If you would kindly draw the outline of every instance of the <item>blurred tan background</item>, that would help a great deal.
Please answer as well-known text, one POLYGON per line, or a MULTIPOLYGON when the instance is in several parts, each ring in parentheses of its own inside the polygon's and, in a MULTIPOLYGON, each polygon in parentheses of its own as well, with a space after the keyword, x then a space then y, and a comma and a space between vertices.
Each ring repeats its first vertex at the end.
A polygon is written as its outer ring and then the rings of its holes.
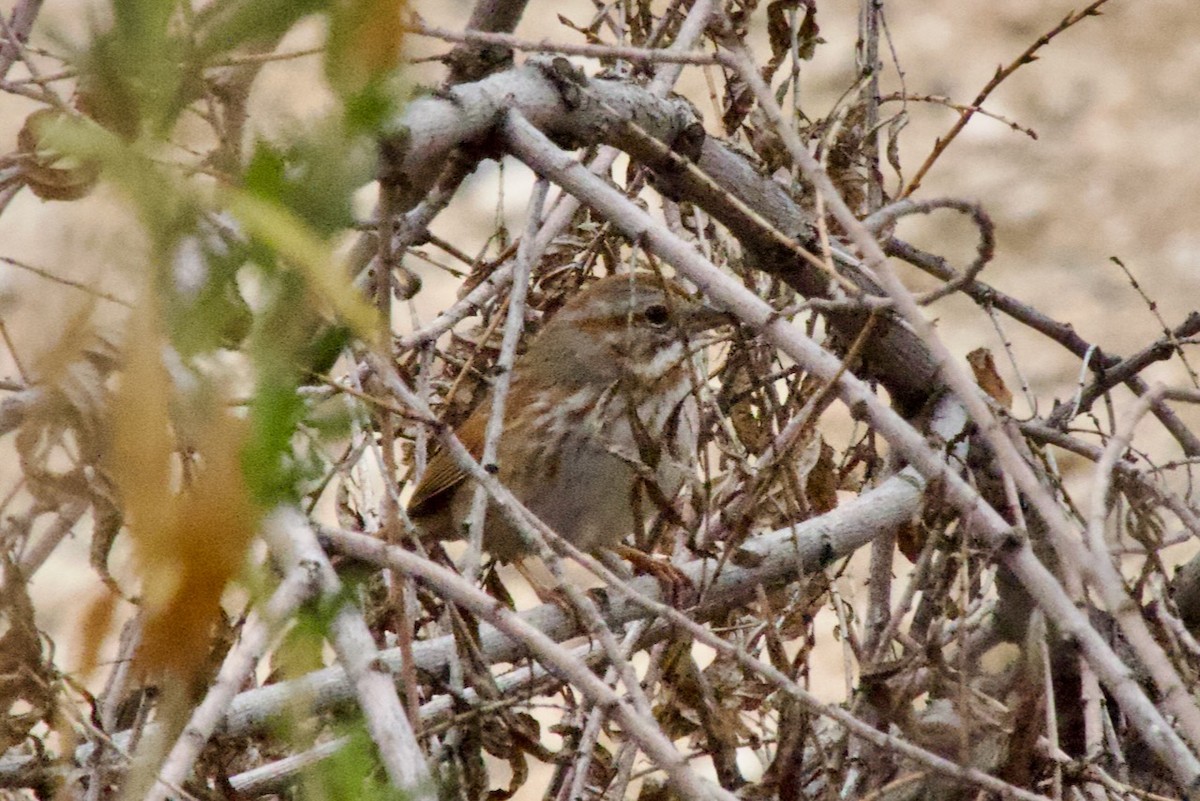
MULTIPOLYGON (((1127 354, 1158 338, 1162 327, 1109 257, 1123 259, 1170 326, 1200 305, 1200 163, 1193 144, 1200 138, 1200 7, 1192 0, 1112 0, 1101 17, 1085 20, 1040 52, 1040 60, 1019 70, 985 104, 986 109, 1038 132, 1037 141, 978 114, 925 180, 919 197, 955 196, 981 201, 997 224, 997 252, 983 279, 1075 327, 1082 336, 1112 353, 1127 354)), ((908 92, 968 103, 999 66, 1009 62, 1082 0, 900 0, 885 3, 889 31, 908 92)), ((144 258, 144 246, 124 207, 102 189, 78 203, 43 202, 23 191, 0 218, 0 253, 121 294, 126 273, 144 258)), ((471 254, 494 228, 500 184, 504 189, 503 216, 518 229, 532 177, 522 166, 484 166, 433 228, 471 254)), ((23 358, 52 342, 82 298, 57 285, 0 263, 0 312, 23 358)), ((256 86, 251 121, 265 137, 285 135, 330 109, 316 57, 267 65, 256 86)), ((809 117, 821 117, 854 79, 857 2, 818 0, 818 19, 825 42, 804 69, 804 97, 809 117)), ((58 554, 32 585, 47 630, 65 630, 95 590, 83 542, 58 554)), ((1010 324, 1005 329, 1043 413, 1073 391, 1080 365, 1067 352, 1010 324)), ((942 334, 957 354, 990 346, 1013 392, 1019 389, 993 328, 971 303, 951 298, 931 308, 942 334)), ((965 264, 974 250, 974 230, 950 214, 906 221, 899 232, 920 246, 965 264)), ((911 104, 900 148, 907 178, 954 121, 955 113, 941 106, 911 104)), ((585 24, 593 12, 586 0, 533 0, 517 35, 579 43, 582 37, 558 25, 556 14, 585 24)), ((33 42, 62 53, 62 40, 80 36, 91 11, 84 3, 49 1, 33 42)), ((410 5, 431 24, 459 28, 472 7, 464 0, 413 0, 410 5)), ((31 103, 6 94, 0 97, 0 146, 10 150, 31 103)), ((709 132, 719 133, 700 70, 688 67, 680 87, 709 117, 709 132)), ((416 263, 429 288, 420 296, 426 312, 451 298, 454 285, 416 263)), ((0 494, 9 492, 18 476, 10 437, 0 441, 0 494)), ((1155 422, 1146 421, 1143 442, 1162 460, 1179 456, 1155 422)), ((285 40, 283 49, 310 47, 323 39, 317 25, 302 25, 285 40)), ((1147 377, 1182 384, 1188 378, 1176 361, 1147 370, 1147 377)), ((449 49, 442 43, 411 37, 408 54, 416 59, 449 49)), ((439 81, 441 67, 424 63, 410 69, 413 83, 439 81)), ((832 697, 840 696, 840 655, 834 647, 829 654, 833 686, 824 689, 832 697)), ((17 377, 11 353, 0 347, 0 379, 17 377)), ((885 91, 899 88, 895 64, 886 56, 885 91)), ((1030 411, 1018 398, 1017 415, 1030 411)), ((18 65, 9 77, 24 77, 18 65)))

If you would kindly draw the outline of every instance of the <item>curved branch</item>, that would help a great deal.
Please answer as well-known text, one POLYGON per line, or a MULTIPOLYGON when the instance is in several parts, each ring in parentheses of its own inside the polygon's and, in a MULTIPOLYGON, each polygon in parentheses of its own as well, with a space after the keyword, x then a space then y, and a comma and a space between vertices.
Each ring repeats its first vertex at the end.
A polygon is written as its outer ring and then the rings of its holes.
POLYGON ((916 299, 919 305, 926 305, 956 292, 974 283, 984 268, 994 257, 995 243, 995 226, 991 219, 979 204, 951 198, 942 198, 926 201, 900 200, 877 211, 862 221, 864 227, 877 236, 881 230, 901 218, 913 214, 927 214, 939 209, 951 209, 968 215, 978 228, 980 238, 975 259, 960 274, 950 270, 950 276, 944 286, 920 296, 916 299))

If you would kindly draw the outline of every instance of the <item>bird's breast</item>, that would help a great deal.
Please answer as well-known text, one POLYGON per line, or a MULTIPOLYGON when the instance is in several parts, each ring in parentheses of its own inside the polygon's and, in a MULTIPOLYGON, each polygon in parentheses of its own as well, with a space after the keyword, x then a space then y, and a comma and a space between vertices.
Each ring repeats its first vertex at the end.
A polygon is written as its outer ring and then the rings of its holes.
MULTIPOLYGON (((661 387, 652 397, 634 398, 618 384, 577 389, 564 395, 560 389, 527 394, 513 410, 501 442, 500 478, 536 515, 576 546, 589 551, 614 545, 634 529, 639 481, 653 479, 668 499, 678 492, 695 454, 697 421, 696 404, 686 389, 664 392, 661 387), (656 457, 648 460, 648 444, 656 457)), ((642 504, 642 513, 651 513, 654 507, 642 504)))

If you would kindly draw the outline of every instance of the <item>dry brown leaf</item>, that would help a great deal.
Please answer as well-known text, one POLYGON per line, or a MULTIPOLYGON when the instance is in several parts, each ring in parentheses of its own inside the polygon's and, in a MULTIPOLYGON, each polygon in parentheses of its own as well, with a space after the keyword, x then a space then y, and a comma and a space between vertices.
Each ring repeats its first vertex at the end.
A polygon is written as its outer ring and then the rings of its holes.
POLYGON ((896 534, 897 547, 909 562, 915 564, 924 548, 927 540, 927 529, 920 520, 912 520, 900 526, 896 534))
POLYGON ((5 557, 0 563, 0 644, 0 753, 23 742, 32 728, 41 721, 50 719, 54 708, 53 672, 43 651, 43 641, 36 625, 33 605, 27 593, 26 584, 13 563, 5 557))
POLYGON ((21 155, 20 163, 22 180, 35 195, 44 200, 75 200, 87 195, 95 185, 99 176, 99 167, 93 163, 82 163, 72 164, 61 155, 40 147, 41 133, 45 126, 60 118, 62 113, 54 109, 45 108, 35 111, 26 118, 17 138, 18 151, 21 155))
POLYGON ((805 483, 806 493, 810 507, 815 514, 822 514, 831 511, 838 506, 837 490, 839 482, 834 456, 834 449, 825 442, 823 438, 818 438, 818 458, 808 473, 805 483))
POLYGON ((984 392, 1006 410, 1010 410, 1012 405, 1012 394, 997 371, 993 356, 987 348, 978 348, 967 354, 966 358, 973 372, 977 383, 984 392))

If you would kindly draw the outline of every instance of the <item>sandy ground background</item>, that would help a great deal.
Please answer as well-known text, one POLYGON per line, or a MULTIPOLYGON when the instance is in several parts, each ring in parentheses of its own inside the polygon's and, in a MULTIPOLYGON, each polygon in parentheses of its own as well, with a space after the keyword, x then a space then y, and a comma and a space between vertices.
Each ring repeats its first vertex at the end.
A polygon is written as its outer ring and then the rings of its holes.
MULTIPOLYGON (((1020 70, 985 104, 989 110, 1037 131, 1037 141, 978 116, 925 180, 921 197, 956 196, 981 201, 997 224, 997 256, 982 278, 1061 320, 1069 320, 1083 337, 1116 354, 1133 352, 1159 336, 1162 327, 1109 257, 1121 257, 1170 326, 1200 305, 1200 161, 1195 152, 1200 133, 1200 7, 1192 0, 1112 0, 1102 15, 1079 24, 1041 52, 1041 60, 1020 70)), ((1000 65, 1009 62, 1081 0, 897 0, 884 5, 907 91, 969 102, 1000 65)), ((104 190, 78 203, 45 203, 24 191, 0 219, 0 252, 118 292, 128 262, 142 247, 124 209, 104 190)), ((532 177, 520 166, 507 166, 502 175, 493 167, 481 169, 434 228, 472 253, 491 229, 502 182, 508 221, 517 229, 532 177)), ((316 58, 268 66, 257 84, 252 118, 267 137, 283 134, 329 110, 316 58)), ((77 298, 50 283, 0 264, 0 309, 19 349, 36 350, 62 326, 77 298)), ((826 0, 817 4, 824 43, 803 70, 809 116, 820 117, 852 80, 857 3, 826 0)), ((56 556, 32 586, 47 631, 69 631, 76 612, 96 591, 82 542, 56 556)), ((1006 330, 1042 411, 1073 391, 1079 364, 1068 353, 1011 325, 1006 330)), ((1000 345, 996 334, 972 304, 951 298, 933 308, 940 330, 956 353, 1000 345)), ((916 243, 966 263, 975 245, 970 227, 948 214, 906 222, 900 232, 916 243)), ((911 105, 911 123, 902 136, 901 151, 909 176, 955 116, 945 107, 911 105)), ((533 0, 518 34, 534 40, 551 35, 575 43, 582 37, 556 25, 557 13, 581 23, 591 17, 591 2, 533 0)), ((53 47, 48 34, 78 35, 87 12, 80 3, 49 2, 33 39, 53 47)), ((410 4, 432 24, 461 27, 471 6, 459 0, 415 0, 410 4)), ((30 104, 7 95, 0 97, 0 147, 10 148, 30 104)), ((1153 421, 1143 423, 1143 445, 1165 460, 1179 455, 1153 421)), ((823 694, 835 699, 843 694, 840 650, 831 644, 823 694)), ((11 441, 0 440, 0 494, 8 492, 17 476, 11 441)), ((690 67, 679 87, 711 116, 701 73, 690 67)), ((1182 384, 1188 377, 1176 361, 1147 370, 1148 377, 1182 384)), ((432 281, 422 300, 434 308, 452 297, 453 285, 432 281)), ((291 34, 284 47, 320 42, 319 26, 306 24, 291 34)), ((413 57, 444 51, 443 45, 415 38, 409 43, 413 57)), ((441 69, 427 65, 411 70, 415 81, 437 81, 441 69)), ((15 375, 10 354, 0 349, 0 378, 15 375)), ((889 62, 885 87, 898 87, 895 65, 889 62)), ((1015 390, 1015 376, 1002 361, 1000 370, 1015 390)))

